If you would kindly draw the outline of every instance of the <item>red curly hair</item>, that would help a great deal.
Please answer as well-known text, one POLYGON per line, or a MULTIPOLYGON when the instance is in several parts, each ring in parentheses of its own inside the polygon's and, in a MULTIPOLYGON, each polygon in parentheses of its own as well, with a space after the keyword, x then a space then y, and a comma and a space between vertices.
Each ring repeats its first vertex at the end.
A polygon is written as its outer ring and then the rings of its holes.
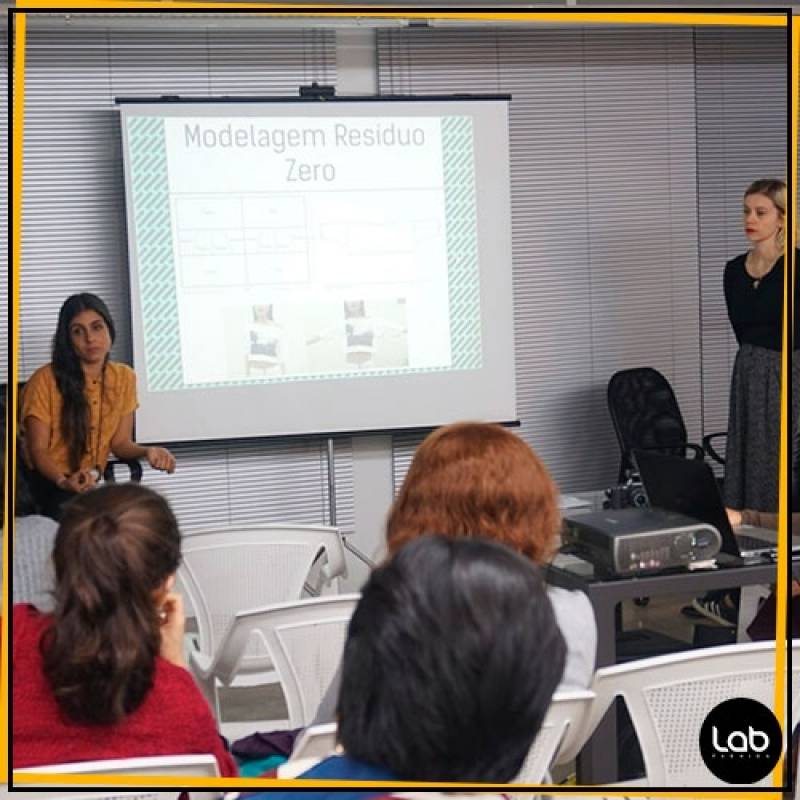
POLYGON ((560 525, 556 486, 543 464, 530 447, 512 432, 496 424, 465 422, 442 427, 430 434, 417 449, 402 487, 390 511, 387 523, 387 544, 390 555, 419 535, 436 533, 452 536, 479 536, 502 542, 539 564, 547 561, 557 546, 557 535, 560 525))

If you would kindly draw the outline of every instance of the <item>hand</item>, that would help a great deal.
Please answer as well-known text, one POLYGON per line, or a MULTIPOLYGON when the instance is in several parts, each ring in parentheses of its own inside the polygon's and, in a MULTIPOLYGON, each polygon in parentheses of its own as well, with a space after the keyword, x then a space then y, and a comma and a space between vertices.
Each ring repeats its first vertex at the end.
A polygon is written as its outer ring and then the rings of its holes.
POLYGON ((800 582, 793 578, 791 585, 791 597, 795 597, 800 595, 800 582))
POLYGON ((185 616, 182 595, 169 591, 163 598, 159 611, 159 615, 161 623, 161 642, 160 653, 161 657, 173 664, 182 667, 186 667, 183 655, 183 643, 185 624, 185 616))
POLYGON ((146 450, 146 458, 151 467, 170 473, 174 472, 176 464, 176 460, 170 451, 165 448, 157 447, 148 447, 146 450))
POLYGON ((92 470, 84 469, 72 473, 66 476, 56 484, 59 488, 76 493, 83 493, 96 487, 97 482, 92 470))
POLYGON ((735 528, 742 525, 742 513, 738 510, 730 508, 726 508, 726 512, 731 526, 735 528))

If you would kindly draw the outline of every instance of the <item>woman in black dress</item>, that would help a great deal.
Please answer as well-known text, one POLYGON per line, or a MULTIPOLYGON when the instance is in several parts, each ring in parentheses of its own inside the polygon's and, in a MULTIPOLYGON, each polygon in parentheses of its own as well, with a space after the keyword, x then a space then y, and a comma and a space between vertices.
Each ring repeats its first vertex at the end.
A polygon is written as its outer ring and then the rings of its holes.
MULTIPOLYGON (((786 184, 780 179, 759 179, 746 188, 743 200, 743 222, 745 234, 752 248, 725 264, 724 289, 728 316, 739 346, 732 373, 724 482, 725 503, 740 522, 740 511, 776 514, 778 507, 781 375, 786 184)), ((739 591, 716 590, 694 601, 687 611, 691 616, 701 615, 732 628, 737 623, 739 591)), ((791 359, 792 397, 800 396, 800 359, 791 359)), ((790 406, 790 426, 797 441, 797 401, 790 406)), ((792 470, 792 497, 797 498, 797 472, 792 470)), ((792 347, 798 350, 798 331, 796 327, 792 347)), ((795 281, 795 305, 799 306, 795 281)))
MULTIPOLYGON (((778 477, 780 433, 780 404, 786 184, 779 179, 760 179, 751 184, 744 194, 743 220, 745 233, 752 245, 750 250, 725 264, 724 289, 728 315, 739 346, 732 375, 724 483, 725 503, 732 508, 776 512, 778 504, 778 477)), ((800 387, 798 365, 792 365, 792 386, 800 387)), ((796 428, 796 412, 793 407, 791 415, 792 431, 796 428)))

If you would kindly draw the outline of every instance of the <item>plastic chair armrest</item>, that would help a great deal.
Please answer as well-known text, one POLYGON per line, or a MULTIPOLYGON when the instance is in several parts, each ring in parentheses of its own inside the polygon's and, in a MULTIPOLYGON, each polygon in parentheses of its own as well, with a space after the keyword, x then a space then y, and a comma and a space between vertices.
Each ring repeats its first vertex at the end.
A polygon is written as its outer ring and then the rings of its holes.
POLYGON ((204 679, 208 679, 212 673, 214 662, 208 655, 196 650, 189 650, 188 655, 189 666, 191 671, 204 679))
POLYGON ((321 567, 321 575, 326 583, 330 583, 334 578, 347 575, 343 538, 341 532, 337 530, 336 537, 338 540, 338 546, 330 547, 325 547, 325 552, 326 558, 321 567))
POLYGON ((720 464, 725 465, 725 458, 721 456, 711 444, 712 440, 717 438, 726 437, 728 432, 719 432, 704 436, 702 440, 704 450, 713 460, 720 464))

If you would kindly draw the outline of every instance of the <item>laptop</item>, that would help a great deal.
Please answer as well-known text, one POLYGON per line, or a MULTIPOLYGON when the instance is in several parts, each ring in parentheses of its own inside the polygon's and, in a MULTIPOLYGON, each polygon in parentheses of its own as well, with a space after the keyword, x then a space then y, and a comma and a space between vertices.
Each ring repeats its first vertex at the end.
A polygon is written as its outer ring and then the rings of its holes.
POLYGON ((633 457, 650 506, 684 514, 713 526, 719 531, 722 540, 721 552, 738 560, 753 561, 777 557, 777 543, 743 533, 736 534, 731 526, 721 497, 717 480, 710 466, 705 461, 640 450, 634 450, 633 457))

